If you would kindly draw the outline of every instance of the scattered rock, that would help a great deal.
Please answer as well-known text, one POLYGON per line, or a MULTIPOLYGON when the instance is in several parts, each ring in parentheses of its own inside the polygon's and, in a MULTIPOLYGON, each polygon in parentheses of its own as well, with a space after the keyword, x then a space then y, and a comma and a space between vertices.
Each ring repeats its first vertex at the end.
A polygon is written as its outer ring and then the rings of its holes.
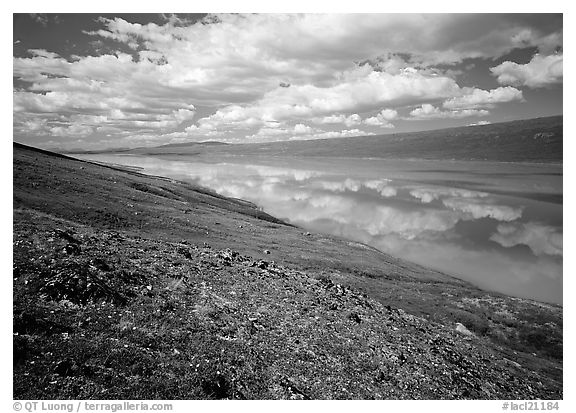
POLYGON ((188 248, 180 247, 178 248, 177 249, 177 253, 181 254, 182 255, 186 258, 188 259, 192 259, 192 256, 188 248))
POLYGON ((351 313, 348 315, 348 319, 355 322, 359 324, 363 321, 357 313, 351 313))
POLYGON ((287 378, 281 380, 280 384, 287 392, 289 396, 289 399, 294 400, 310 400, 310 397, 306 393, 299 389, 293 381, 287 378))
POLYGON ((93 266, 98 269, 102 271, 110 271, 111 269, 110 265, 108 265, 108 263, 101 258, 95 258, 90 261, 93 266))
POLYGON ((70 255, 76 255, 80 254, 81 250, 78 244, 72 243, 68 244, 64 247, 64 252, 70 255))
POLYGON ((474 337, 476 335, 470 331, 462 324, 460 323, 456 323, 456 327, 455 330, 459 333, 466 336, 470 337, 474 337))
POLYGON ((84 305, 101 301, 122 305, 126 304, 129 298, 135 294, 138 285, 142 285, 142 276, 139 272, 124 270, 117 270, 106 273, 93 264, 94 260, 88 261, 81 257, 73 259, 68 258, 57 260, 52 260, 51 264, 44 271, 43 277, 36 285, 39 294, 50 300, 60 302, 64 305, 84 305))
POLYGON ((54 373, 59 375, 62 376, 72 376, 79 369, 76 365, 72 360, 68 359, 64 359, 64 360, 59 361, 56 365, 54 369, 54 373))
POLYGON ((64 239, 69 243, 74 244, 81 244, 81 242, 72 235, 72 231, 68 230, 56 229, 54 231, 54 235, 64 239))
POLYGON ((231 391, 229 383, 226 379, 222 374, 218 372, 214 378, 203 380, 201 384, 203 391, 209 396, 214 399, 227 399, 231 397, 231 391))
POLYGON ((508 362, 518 368, 521 368, 521 365, 518 363, 514 361, 507 358, 504 358, 504 360, 508 362))

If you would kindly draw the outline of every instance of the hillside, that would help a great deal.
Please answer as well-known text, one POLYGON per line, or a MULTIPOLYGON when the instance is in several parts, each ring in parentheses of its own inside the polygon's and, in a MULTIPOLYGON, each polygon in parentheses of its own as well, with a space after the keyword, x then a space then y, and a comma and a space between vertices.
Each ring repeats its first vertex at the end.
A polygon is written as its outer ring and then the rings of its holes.
POLYGON ((264 213, 247 201, 225 198, 195 185, 86 162, 15 144, 13 158, 14 398, 19 399, 449 399, 562 399, 562 307, 482 291, 464 281, 403 261, 366 246, 333 237, 308 233, 264 213))
POLYGON ((484 160, 506 162, 563 162, 563 116, 556 116, 485 125, 462 127, 419 132, 345 138, 231 145, 214 145, 194 143, 167 145, 161 147, 133 149, 127 152, 148 155, 199 155, 207 153, 229 155, 252 155, 271 156, 381 158, 405 158, 451 160, 484 160))

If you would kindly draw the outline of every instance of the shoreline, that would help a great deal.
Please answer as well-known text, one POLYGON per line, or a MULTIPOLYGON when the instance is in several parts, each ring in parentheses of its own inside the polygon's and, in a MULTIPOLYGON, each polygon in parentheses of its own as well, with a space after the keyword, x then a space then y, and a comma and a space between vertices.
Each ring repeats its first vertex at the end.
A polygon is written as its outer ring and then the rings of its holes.
POLYGON ((550 166, 563 168, 563 161, 544 161, 540 162, 532 161, 503 161, 484 159, 454 159, 432 158, 418 158, 410 157, 406 158, 396 157, 366 157, 322 155, 299 155, 265 154, 219 153, 210 153, 210 152, 186 154, 186 153, 152 152, 147 152, 137 153, 130 150, 115 152, 111 151, 99 152, 61 152, 65 155, 99 155, 124 156, 129 157, 133 156, 148 157, 172 157, 181 158, 188 157, 192 158, 210 156, 228 158, 234 157, 243 158, 253 158, 266 157, 266 159, 274 158, 287 159, 297 159, 301 157, 305 159, 316 159, 320 160, 333 159, 354 160, 383 161, 422 162, 443 162, 455 164, 465 163, 480 164, 497 164, 527 166, 550 166))

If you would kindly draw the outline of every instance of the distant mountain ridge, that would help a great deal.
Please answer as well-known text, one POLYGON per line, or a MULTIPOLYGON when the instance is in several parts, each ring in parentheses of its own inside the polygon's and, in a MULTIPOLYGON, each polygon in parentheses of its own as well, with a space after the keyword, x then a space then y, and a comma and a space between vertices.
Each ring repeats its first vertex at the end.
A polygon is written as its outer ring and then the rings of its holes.
POLYGON ((216 141, 206 141, 202 142, 194 142, 172 143, 159 146, 157 147, 161 148, 182 147, 196 146, 200 145, 209 146, 228 145, 227 143, 216 141))
POLYGON ((215 141, 205 141, 201 142, 193 142, 173 143, 152 147, 145 147, 129 148, 125 147, 113 148, 108 148, 96 150, 91 150, 73 149, 65 151, 61 151, 55 150, 57 152, 64 154, 93 154, 116 153, 131 153, 135 151, 143 151, 155 149, 170 148, 185 148, 194 147, 211 146, 228 145, 227 143, 215 141))
MULTIPOLYGON (((563 116, 553 116, 485 125, 471 126, 416 132, 355 137, 239 144, 225 144, 221 142, 193 142, 170 144, 154 147, 119 150, 115 152, 146 155, 200 155, 204 154, 225 155, 294 156, 400 159, 413 158, 417 159, 494 161, 501 162, 548 162, 561 163, 563 159, 563 116)), ((114 149, 104 151, 92 151, 89 153, 114 153, 114 149)))

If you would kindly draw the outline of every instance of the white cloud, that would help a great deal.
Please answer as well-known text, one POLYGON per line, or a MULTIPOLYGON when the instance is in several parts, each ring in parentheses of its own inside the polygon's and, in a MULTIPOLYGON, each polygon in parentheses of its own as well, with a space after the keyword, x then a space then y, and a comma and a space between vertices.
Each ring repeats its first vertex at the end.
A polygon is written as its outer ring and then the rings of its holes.
POLYGON ((182 96, 171 96, 170 90, 161 90, 156 86, 155 71, 157 66, 151 63, 135 63, 131 56, 119 53, 115 56, 107 55, 97 57, 89 56, 73 62, 69 62, 54 53, 38 50, 32 50, 33 57, 28 59, 22 58, 14 58, 14 74, 22 79, 32 83, 28 91, 18 90, 13 93, 15 119, 24 119, 19 123, 15 122, 15 130, 24 133, 29 132, 29 125, 25 118, 31 119, 36 114, 42 114, 53 127, 46 129, 54 136, 72 136, 77 131, 79 136, 87 136, 89 129, 106 124, 110 130, 130 130, 142 133, 156 133, 159 129, 163 131, 176 128, 183 123, 192 120, 195 114, 195 107, 182 96), (69 127, 57 125, 63 122, 69 127))
MULTIPOLYGON (((13 59, 13 75, 28 85, 14 92, 15 132, 25 135, 37 114, 44 114, 49 128, 59 127, 57 120, 75 126, 104 127, 121 141, 127 138, 119 132, 127 130, 142 139, 186 133, 192 138, 208 133, 230 139, 255 134, 259 128, 273 129, 278 122, 305 125, 314 119, 335 120, 349 131, 294 132, 293 137, 368 134, 357 129, 361 125, 389 128, 396 117, 393 107, 412 106, 459 98, 468 93, 456 81, 457 70, 447 67, 471 57, 496 58, 517 47, 537 46, 542 51, 562 45, 561 23, 534 24, 530 18, 518 15, 396 14, 277 14, 245 15, 227 14, 207 17, 203 23, 191 24, 175 15, 165 16, 163 24, 138 24, 119 19, 99 19, 102 27, 89 33, 97 41, 107 42, 111 39, 123 43, 132 49, 132 54, 118 52, 96 56, 74 56, 66 59, 51 51, 33 48, 28 56, 13 59), (79 115, 92 115, 97 123, 82 124, 79 115), (203 116, 198 120, 181 112, 197 110, 203 116), (389 108, 363 120, 360 114, 377 112, 383 107, 389 108)), ((456 118, 487 115, 486 111, 452 111, 423 114, 430 119, 456 118)))
POLYGON ((335 115, 331 115, 319 118, 314 118, 313 117, 312 122, 319 124, 340 124, 345 122, 346 118, 347 117, 343 114, 339 114, 335 115))
POLYGON ((320 124, 343 124, 348 127, 354 126, 358 125, 362 123, 361 117, 357 114, 352 114, 348 116, 341 114, 331 115, 320 118, 313 118, 312 122, 320 124))
POLYGON ((563 54, 556 54, 545 56, 536 54, 528 64, 518 64, 514 62, 506 61, 497 66, 490 69, 494 76, 497 76, 497 80, 501 84, 519 86, 526 86, 532 88, 538 88, 561 83, 563 82, 563 54))
POLYGON ((492 122, 484 120, 482 120, 480 121, 471 123, 466 126, 477 126, 488 125, 492 123, 492 122))
POLYGON ((395 119, 398 117, 398 111, 391 109, 384 109, 374 116, 366 119, 364 121, 365 124, 373 126, 379 126, 385 128, 394 128, 394 125, 389 122, 395 119))
POLYGON ((386 128, 394 128, 394 125, 388 121, 398 118, 398 111, 391 109, 384 109, 374 116, 364 119, 361 118, 358 114, 354 114, 347 116, 343 114, 333 114, 328 116, 312 118, 312 122, 319 124, 343 124, 348 127, 355 126, 362 124, 373 126, 378 126, 386 128))
POLYGON ((315 133, 311 135, 306 136, 306 139, 318 139, 341 138, 348 137, 365 136, 374 135, 374 133, 361 130, 356 128, 352 129, 337 131, 327 131, 315 133))
POLYGON ((293 130, 295 134, 309 134, 314 132, 314 129, 309 126, 300 123, 295 125, 293 130))
POLYGON ((47 123, 46 119, 42 118, 30 118, 32 119, 25 120, 23 123, 23 127, 29 132, 36 132, 43 131, 47 128, 47 123))
POLYGON ((422 104, 421 107, 415 109, 410 112, 411 119, 419 120, 436 119, 457 119, 475 116, 486 116, 490 114, 487 110, 479 109, 465 109, 459 110, 443 111, 436 107, 430 104, 422 104))
MULTIPOLYGON (((306 138, 322 132, 321 130, 309 126, 302 123, 298 123, 292 127, 287 126, 282 123, 271 123, 272 126, 263 126, 254 134, 247 136, 247 139, 258 141, 275 140, 286 140, 294 138, 297 139, 306 138)), ((262 123, 255 123, 256 125, 262 123)))
POLYGON ((69 137, 82 137, 87 136, 93 133, 93 128, 89 126, 77 125, 72 125, 68 126, 59 126, 50 128, 50 132, 52 136, 69 137))
POLYGON ((521 101, 523 96, 521 91, 509 86, 507 87, 501 87, 489 91, 475 88, 464 88, 462 96, 458 96, 445 101, 442 106, 449 109, 472 109, 486 107, 492 107, 497 103, 516 101, 521 101))
POLYGON ((512 247, 518 245, 525 245, 529 247, 535 255, 539 256, 545 254, 562 256, 563 246, 562 231, 555 227, 531 222, 519 224, 499 224, 496 232, 489 238, 505 247, 512 247))
MULTIPOLYGON (((396 75, 380 72, 375 72, 364 66, 346 72, 338 83, 328 87, 321 87, 309 84, 305 85, 294 85, 288 88, 277 87, 264 94, 262 98, 251 104, 243 106, 236 105, 224 107, 206 119, 224 128, 252 118, 262 121, 282 121, 290 119, 307 119, 325 115, 319 122, 342 122, 351 127, 360 122, 360 118, 356 113, 349 116, 332 114, 336 112, 344 112, 360 108, 369 108, 389 103, 399 103, 407 101, 419 101, 449 97, 460 93, 460 89, 454 80, 446 77, 426 76, 416 72, 408 72, 396 75)), ((390 116, 392 112, 385 112, 386 116, 390 116)))
POLYGON ((535 31, 529 27, 525 29, 521 30, 511 37, 512 43, 518 48, 523 48, 533 46, 538 47, 540 53, 549 54, 553 52, 563 44, 562 39, 562 31, 557 31, 544 35, 535 31))
POLYGON ((213 24, 187 26, 177 25, 170 21, 163 25, 130 23, 118 18, 112 20, 102 19, 107 28, 94 34, 127 43, 138 43, 150 49, 167 51, 168 59, 178 53, 200 59, 198 66, 211 68, 220 63, 229 63, 235 70, 244 65, 249 69, 256 68, 274 72, 289 73, 294 69, 299 73, 306 75, 316 71, 315 65, 331 62, 339 70, 344 69, 349 61, 358 61, 374 56, 393 54, 399 51, 416 57, 412 60, 428 63, 455 63, 467 57, 491 58, 500 56, 516 47, 562 45, 561 31, 537 29, 529 19, 517 16, 473 14, 469 15, 447 14, 311 14, 289 15, 284 14, 240 15, 224 14, 206 18, 213 24))

